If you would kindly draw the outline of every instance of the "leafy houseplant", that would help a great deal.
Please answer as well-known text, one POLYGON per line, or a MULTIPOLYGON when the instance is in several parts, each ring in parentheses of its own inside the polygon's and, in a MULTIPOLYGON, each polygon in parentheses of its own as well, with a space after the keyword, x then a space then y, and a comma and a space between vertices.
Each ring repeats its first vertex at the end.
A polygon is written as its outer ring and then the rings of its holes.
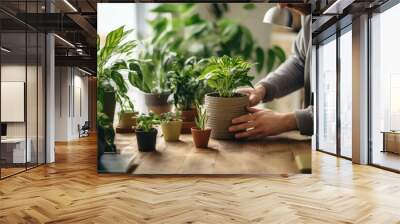
POLYGON ((206 128, 206 124, 208 119, 206 110, 203 106, 197 105, 196 104, 197 112, 197 116, 195 120, 196 127, 192 127, 191 130, 192 136, 196 147, 201 148, 207 148, 211 132, 211 128, 206 128))
POLYGON ((181 132, 182 125, 181 114, 178 110, 177 112, 168 112, 161 115, 161 120, 160 118, 161 126, 161 127, 165 141, 179 141, 179 137, 181 132))
MULTIPOLYGON (((128 89, 121 73, 124 70, 128 69, 128 67, 125 59, 129 58, 137 44, 135 40, 125 41, 125 39, 132 30, 124 31, 124 25, 110 32, 106 37, 106 40, 103 46, 101 46, 99 35, 97 38, 97 72, 98 76, 97 83, 97 94, 98 114, 99 114, 98 118, 99 128, 104 130, 103 134, 108 136, 103 136, 99 131, 99 141, 104 142, 104 150, 100 150, 106 152, 115 151, 114 138, 114 130, 109 130, 113 123, 116 103, 117 101, 122 105, 122 101, 131 102, 127 94, 128 89)), ((131 107, 132 103, 129 104, 131 107)))
POLYGON ((153 126, 159 124, 159 120, 158 116, 152 113, 148 113, 150 114, 143 114, 139 116, 138 115, 137 121, 136 136, 137 138, 138 150, 142 152, 151 152, 156 150, 157 129, 153 126))
POLYGON ((207 67, 199 78, 201 80, 206 80, 209 86, 217 92, 207 94, 205 98, 205 104, 208 115, 207 127, 209 127, 213 130, 212 135, 213 138, 222 139, 230 139, 234 137, 234 135, 228 131, 230 125, 233 118, 240 116, 246 113, 246 107, 249 102, 249 96, 234 92, 238 87, 245 86, 249 86, 253 87, 252 83, 253 77, 247 75, 253 64, 249 63, 238 57, 233 58, 226 56, 218 58, 216 57, 211 58, 207 67))
POLYGON ((197 62, 197 58, 193 56, 189 58, 184 62, 183 66, 176 66, 176 68, 168 73, 169 83, 169 87, 173 95, 174 104, 176 108, 182 112, 182 116, 183 124, 182 133, 190 133, 190 128, 194 126, 194 120, 196 115, 196 111, 194 107, 195 103, 202 100, 204 93, 205 85, 204 81, 199 80, 198 78, 201 74, 202 70, 207 63, 207 60, 203 59, 197 62))
POLYGON ((145 50, 139 54, 139 59, 135 60, 131 60, 129 66, 131 70, 128 77, 131 84, 139 89, 144 96, 146 104, 152 112, 159 114, 170 111, 171 107, 167 101, 170 94, 168 87, 168 83, 167 74, 172 68, 176 62, 177 58, 176 53, 169 50, 167 45, 146 43, 144 44, 145 50))
MULTIPOLYGON (((220 56, 227 55, 233 57, 240 56, 247 60, 257 63, 256 68, 259 74, 265 67, 267 72, 271 71, 273 67, 285 61, 286 56, 282 48, 275 46, 267 51, 267 55, 262 47, 258 45, 249 28, 239 23, 240 19, 236 20, 228 19, 223 17, 224 12, 229 11, 229 5, 225 3, 214 3, 210 4, 215 15, 215 20, 204 19, 195 9, 197 4, 190 3, 182 4, 171 4, 165 3, 155 8, 151 11, 156 14, 154 19, 149 22, 155 33, 152 43, 162 43, 168 46, 169 49, 184 57, 188 57, 194 55, 200 58, 207 58, 213 56, 220 56)), ((243 4, 244 10, 251 10, 255 8, 255 4, 243 4)))

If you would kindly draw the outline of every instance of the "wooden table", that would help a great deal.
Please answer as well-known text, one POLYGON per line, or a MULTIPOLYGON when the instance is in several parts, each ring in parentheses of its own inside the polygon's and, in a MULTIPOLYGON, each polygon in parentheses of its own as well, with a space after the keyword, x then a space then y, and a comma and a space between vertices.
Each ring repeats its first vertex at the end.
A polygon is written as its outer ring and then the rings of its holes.
POLYGON ((157 152, 147 153, 138 152, 135 134, 117 134, 116 139, 116 144, 120 154, 108 155, 103 155, 100 161, 106 168, 103 172, 110 172, 138 174, 253 174, 257 175, 274 174, 291 174, 300 172, 299 166, 311 167, 311 148, 309 140, 295 140, 285 137, 278 137, 254 141, 226 141, 210 139, 209 149, 201 149, 194 147, 191 134, 181 135, 179 142, 165 142, 163 138, 159 135, 157 142, 157 152), (309 164, 298 165, 295 158, 301 158, 309 164))

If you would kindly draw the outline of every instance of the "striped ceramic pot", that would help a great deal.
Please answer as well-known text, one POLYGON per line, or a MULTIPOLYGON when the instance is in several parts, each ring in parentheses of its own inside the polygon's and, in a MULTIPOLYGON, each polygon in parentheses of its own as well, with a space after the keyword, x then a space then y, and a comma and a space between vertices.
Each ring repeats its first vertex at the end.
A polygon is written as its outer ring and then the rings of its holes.
POLYGON ((238 117, 247 113, 246 107, 248 106, 249 102, 249 96, 241 94, 233 97, 220 97, 215 93, 211 93, 206 95, 205 100, 205 104, 208 120, 206 126, 212 130, 211 137, 215 139, 234 139, 234 134, 228 131, 228 129, 232 123, 232 119, 238 117))

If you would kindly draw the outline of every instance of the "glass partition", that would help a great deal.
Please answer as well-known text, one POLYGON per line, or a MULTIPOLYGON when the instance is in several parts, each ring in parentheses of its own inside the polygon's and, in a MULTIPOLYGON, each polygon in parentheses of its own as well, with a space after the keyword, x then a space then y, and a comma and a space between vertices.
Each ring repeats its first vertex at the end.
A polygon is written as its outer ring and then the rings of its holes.
MULTIPOLYGON (((37 166, 37 165, 45 163, 45 62, 46 58, 45 47, 46 42, 44 34, 6 14, 0 12, 0 49, 1 53, 0 62, 0 88, 1 92, 0 103, 1 138, 0 151, 0 179, 4 178, 37 166), (10 23, 18 24, 18 26, 9 26, 10 23)), ((18 12, 23 12, 36 13, 42 10, 42 1, 29 2, 29 6, 25 5, 26 1, 18 3, 18 12)), ((0 6, 4 6, 3 1, 0 6)))
POLYGON ((317 52, 318 74, 318 95, 317 99, 318 109, 318 134, 317 138, 318 144, 317 148, 322 151, 325 151, 331 153, 336 153, 336 105, 336 73, 336 41, 335 37, 333 37, 325 43, 319 45, 317 52))

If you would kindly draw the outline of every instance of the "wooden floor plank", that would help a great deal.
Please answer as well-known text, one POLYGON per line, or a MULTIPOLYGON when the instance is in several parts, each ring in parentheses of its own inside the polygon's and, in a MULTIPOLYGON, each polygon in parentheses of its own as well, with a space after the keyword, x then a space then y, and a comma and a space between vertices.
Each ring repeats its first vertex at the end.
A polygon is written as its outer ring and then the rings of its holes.
POLYGON ((348 161, 318 152, 313 152, 313 174, 309 175, 272 176, 199 176, 179 177, 173 176, 137 177, 122 175, 96 174, 96 138, 90 137, 67 144, 56 144, 56 163, 40 167, 0 181, 0 223, 180 223, 390 223, 400 223, 400 175, 368 166, 355 165, 348 161))

